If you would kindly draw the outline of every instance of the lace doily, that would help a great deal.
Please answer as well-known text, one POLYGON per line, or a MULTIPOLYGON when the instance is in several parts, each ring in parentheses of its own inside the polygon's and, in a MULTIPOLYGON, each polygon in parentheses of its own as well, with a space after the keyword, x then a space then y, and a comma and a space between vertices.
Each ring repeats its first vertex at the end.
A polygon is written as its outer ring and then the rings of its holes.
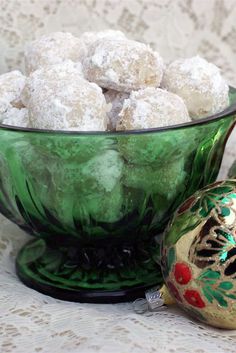
POLYGON ((0 59, 0 72, 4 72, 10 69, 23 68, 23 58, 22 54, 25 43, 46 33, 59 30, 68 31, 78 35, 85 31, 112 28, 124 31, 128 37, 151 44, 152 48, 157 48, 166 61, 180 57, 187 57, 199 54, 222 68, 224 73, 231 83, 236 83, 235 75, 236 67, 235 60, 236 42, 235 21, 236 11, 235 0, 96 0, 42 0, 38 1, 28 0, 0 0, 0 34, 1 38, 0 45, 1 54, 0 59))
MULTIPOLYGON (((142 315, 135 314, 131 303, 108 305, 85 304, 65 302, 43 295, 27 287, 20 282, 15 273, 15 257, 20 248, 29 238, 24 232, 0 215, 0 352, 5 353, 31 353, 35 352, 44 353, 57 353, 72 352, 93 353, 97 352, 104 353, 155 353, 207 353, 211 352, 218 353, 235 353, 236 337, 236 331, 228 331, 215 329, 193 321, 181 311, 175 307, 169 308, 156 313, 149 313, 142 315)), ((221 176, 224 177, 227 172, 226 166, 236 157, 236 151, 232 152, 234 136, 232 136, 228 144, 222 167, 221 176)))

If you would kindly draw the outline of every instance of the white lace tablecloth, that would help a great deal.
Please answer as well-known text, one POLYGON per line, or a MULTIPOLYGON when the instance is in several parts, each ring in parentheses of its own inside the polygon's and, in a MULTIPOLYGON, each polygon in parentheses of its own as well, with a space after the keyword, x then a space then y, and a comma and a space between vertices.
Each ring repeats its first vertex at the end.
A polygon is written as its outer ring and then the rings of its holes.
MULTIPOLYGON (((228 331, 211 328, 192 320, 176 308, 169 308, 156 313, 140 315, 134 313, 131 303, 111 305, 81 304, 60 301, 41 294, 23 285, 16 276, 14 263, 16 254, 21 247, 30 237, 4 218, 0 216, 0 353, 31 353, 35 352, 44 353, 63 353, 67 352, 80 353, 156 353, 204 353, 208 352, 221 353, 236 353, 236 331, 228 331)), ((228 144, 227 151, 222 166, 221 177, 225 176, 227 168, 236 157, 235 140, 236 131, 228 144)))

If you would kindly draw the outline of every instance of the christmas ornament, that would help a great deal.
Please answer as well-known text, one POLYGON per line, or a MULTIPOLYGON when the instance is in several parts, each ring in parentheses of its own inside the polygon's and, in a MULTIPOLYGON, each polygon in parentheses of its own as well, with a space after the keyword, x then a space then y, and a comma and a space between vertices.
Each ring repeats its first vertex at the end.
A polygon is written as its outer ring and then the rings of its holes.
POLYGON ((236 178, 212 184, 197 192, 177 209, 163 237, 161 266, 166 285, 178 304, 192 316, 210 325, 222 328, 236 329, 236 207, 236 178))

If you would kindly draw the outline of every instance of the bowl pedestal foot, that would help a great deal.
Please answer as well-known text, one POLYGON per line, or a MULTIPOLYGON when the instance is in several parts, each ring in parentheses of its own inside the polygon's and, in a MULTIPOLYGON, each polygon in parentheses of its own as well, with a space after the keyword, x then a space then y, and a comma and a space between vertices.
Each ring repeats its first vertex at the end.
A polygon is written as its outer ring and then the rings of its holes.
POLYGON ((65 239, 55 238, 52 243, 40 238, 31 241, 24 246, 19 253, 16 260, 16 267, 19 278, 28 286, 40 292, 59 299, 78 302, 99 303, 113 303, 129 301, 133 300, 139 297, 143 297, 145 290, 155 285, 161 285, 163 281, 159 266, 154 260, 158 252, 157 246, 153 240, 138 242, 132 244, 114 243, 110 241, 100 242, 95 246, 94 244, 66 244, 65 239))

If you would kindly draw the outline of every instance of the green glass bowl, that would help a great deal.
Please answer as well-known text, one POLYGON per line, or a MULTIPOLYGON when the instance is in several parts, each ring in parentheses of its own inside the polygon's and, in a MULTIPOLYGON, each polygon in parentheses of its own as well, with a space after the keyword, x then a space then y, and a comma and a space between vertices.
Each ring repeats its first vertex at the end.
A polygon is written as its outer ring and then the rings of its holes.
POLYGON ((49 295, 62 299, 85 302, 114 302, 131 300, 141 295, 148 287, 161 284, 162 278, 156 259, 159 249, 156 240, 176 208, 195 191, 214 181, 218 173, 227 139, 235 123, 236 101, 236 90, 231 88, 230 94, 231 106, 223 112, 202 120, 170 127, 126 132, 82 132, 52 131, 12 127, 0 124, 0 212, 23 229, 35 237, 32 241, 25 245, 18 255, 16 262, 17 272, 22 281, 29 286, 49 295))

